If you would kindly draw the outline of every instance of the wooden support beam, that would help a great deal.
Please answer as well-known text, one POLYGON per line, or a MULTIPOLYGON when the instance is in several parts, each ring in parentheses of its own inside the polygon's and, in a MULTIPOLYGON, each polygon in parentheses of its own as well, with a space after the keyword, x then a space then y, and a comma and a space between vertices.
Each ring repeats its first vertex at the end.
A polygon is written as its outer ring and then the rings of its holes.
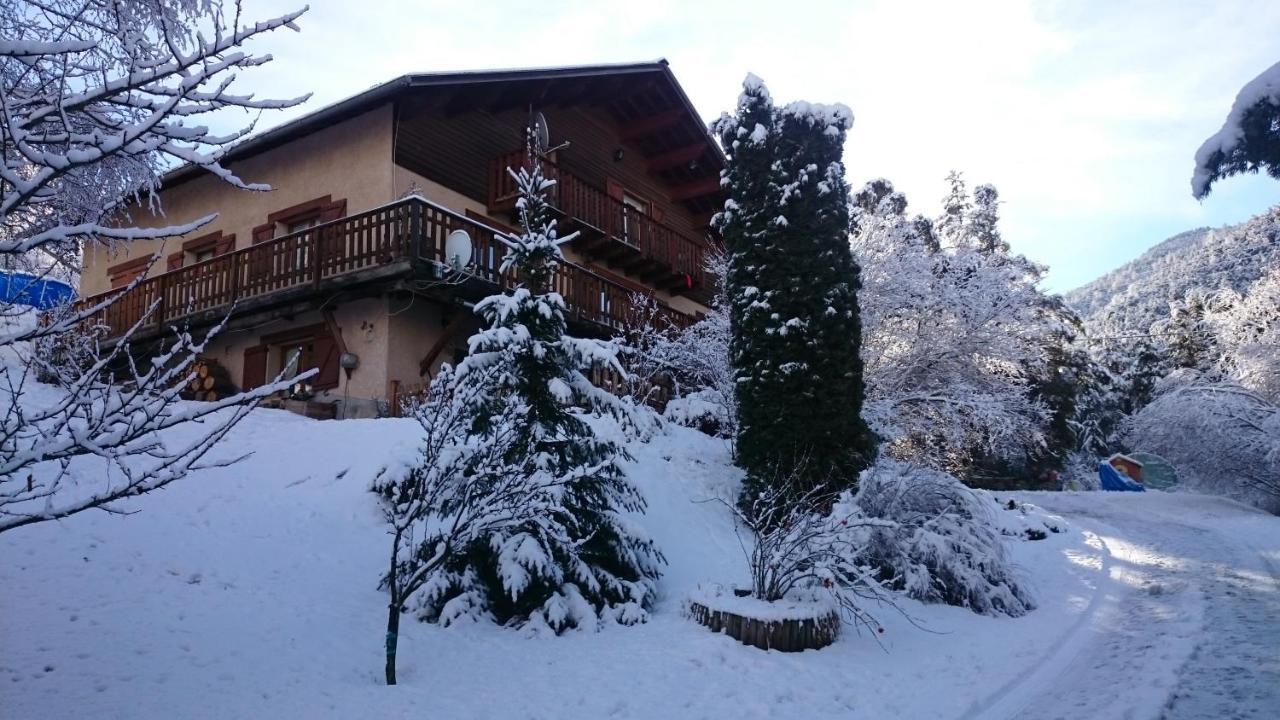
POLYGON ((721 191, 720 178, 716 176, 710 176, 678 185, 671 188, 670 197, 673 202, 680 202, 704 196, 719 194, 721 191))
POLYGON ((642 118, 623 124, 619 130, 619 138, 624 141, 636 139, 652 135, 675 124, 687 116, 687 111, 681 107, 674 107, 650 116, 642 118))
POLYGON ((653 156, 648 162, 648 173, 659 173, 669 169, 685 166, 701 157, 707 149, 707 144, 699 142, 695 144, 688 145, 653 156))
POLYGON ((419 365, 420 377, 431 377, 431 367, 442 352, 451 342, 465 324, 468 314, 460 312, 456 314, 444 329, 437 341, 431 346, 419 365))

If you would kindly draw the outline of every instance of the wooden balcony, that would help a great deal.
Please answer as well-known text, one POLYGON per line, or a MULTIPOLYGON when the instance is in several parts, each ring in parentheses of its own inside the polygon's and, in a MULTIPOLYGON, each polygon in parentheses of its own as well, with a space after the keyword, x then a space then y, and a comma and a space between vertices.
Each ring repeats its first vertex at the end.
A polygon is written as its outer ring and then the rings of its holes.
MULTIPOLYGON (((464 229, 471 237, 473 249, 471 264, 450 283, 439 284, 453 293, 468 287, 473 298, 517 286, 515 275, 499 271, 505 248, 497 238, 500 231, 421 198, 411 198, 323 224, 146 279, 128 290, 116 290, 80 300, 78 307, 90 307, 115 294, 124 294, 96 318, 109 328, 109 337, 118 337, 140 321, 139 338, 179 323, 217 322, 235 306, 238 311, 271 305, 338 289, 354 284, 410 278, 438 279, 445 274, 445 238, 455 230, 464 229)), ((571 322, 587 324, 604 333, 616 333, 634 324, 638 316, 634 291, 575 264, 561 264, 554 279, 554 287, 565 299, 571 322)), ((659 314, 677 327, 688 327, 696 318, 662 305, 659 314)))
MULTIPOLYGON (((621 202, 553 162, 543 161, 543 173, 557 183, 548 191, 550 203, 581 236, 574 243, 575 249, 587 256, 620 268, 654 286, 675 294, 697 294, 705 289, 703 244, 644 212, 621 202)), ((528 161, 525 151, 520 150, 495 158, 490 167, 489 206, 491 212, 512 210, 518 194, 515 182, 507 169, 524 167, 528 161)))

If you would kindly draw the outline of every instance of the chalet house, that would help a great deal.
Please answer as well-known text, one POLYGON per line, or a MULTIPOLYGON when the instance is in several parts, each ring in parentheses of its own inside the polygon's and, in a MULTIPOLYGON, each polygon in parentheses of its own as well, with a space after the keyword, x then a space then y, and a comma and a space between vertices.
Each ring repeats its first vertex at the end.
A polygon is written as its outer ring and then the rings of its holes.
POLYGON ((159 308, 131 341, 136 348, 161 339, 175 326, 208 327, 230 314, 230 319, 202 358, 237 388, 257 387, 298 359, 299 369, 319 368, 311 387, 338 417, 366 417, 389 411, 401 395, 422 387, 441 362, 458 360, 479 323, 471 308, 475 301, 513 282, 498 271, 503 251, 494 234, 510 231, 516 190, 506 168, 524 163, 524 137, 533 118, 556 148, 543 169, 558 182, 550 194, 564 233, 578 231, 555 283, 568 305, 572 332, 593 336, 616 334, 630 321, 640 294, 656 300, 665 319, 684 326, 704 312, 713 288, 703 272, 704 256, 716 239, 707 224, 725 198, 717 180, 725 159, 664 60, 638 64, 402 76, 248 140, 230 152, 226 165, 246 181, 268 183, 272 192, 238 191, 199 168, 183 167, 167 175, 160 193, 164 217, 137 210, 130 222, 147 227, 187 222, 217 211, 219 217, 189 238, 127 243, 113 250, 89 249, 85 255, 81 292, 88 302, 118 291, 145 273, 147 277, 103 314, 110 335, 119 337, 156 302, 159 308), (471 258, 445 257, 450 234, 472 248, 471 258))

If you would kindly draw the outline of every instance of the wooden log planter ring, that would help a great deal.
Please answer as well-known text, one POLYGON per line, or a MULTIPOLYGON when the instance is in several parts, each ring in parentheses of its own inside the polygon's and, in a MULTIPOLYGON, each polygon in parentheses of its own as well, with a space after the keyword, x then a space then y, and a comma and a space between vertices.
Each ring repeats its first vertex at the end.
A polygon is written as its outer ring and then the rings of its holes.
POLYGON ((795 652, 826 647, 834 642, 838 635, 840 620, 836 610, 824 604, 816 604, 806 607, 798 603, 771 603, 742 597, 716 596, 705 591, 697 593, 688 601, 687 612, 691 619, 715 632, 722 632, 744 644, 767 650, 771 649, 783 652, 795 652), (750 616, 752 605, 765 611, 757 614, 772 616, 767 619, 750 616), (794 610, 796 616, 791 618, 784 617, 790 610, 794 610))

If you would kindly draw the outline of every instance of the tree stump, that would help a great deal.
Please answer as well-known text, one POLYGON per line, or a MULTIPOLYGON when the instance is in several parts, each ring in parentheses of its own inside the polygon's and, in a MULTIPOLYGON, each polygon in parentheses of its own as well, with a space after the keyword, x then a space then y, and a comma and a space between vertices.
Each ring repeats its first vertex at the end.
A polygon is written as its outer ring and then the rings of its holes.
MULTIPOLYGON (((734 608, 718 607, 714 599, 700 598, 689 601, 688 614, 694 620, 715 632, 723 632, 744 644, 763 649, 771 649, 786 652, 794 652, 825 647, 833 643, 837 637, 840 625, 839 615, 834 609, 823 606, 811 608, 797 608, 797 618, 779 617, 779 611, 784 615, 789 608, 785 606, 763 613, 773 616, 766 619, 750 616, 749 604, 740 602, 726 603, 734 608)), ((747 598, 750 602, 764 608, 774 604, 747 598)))

